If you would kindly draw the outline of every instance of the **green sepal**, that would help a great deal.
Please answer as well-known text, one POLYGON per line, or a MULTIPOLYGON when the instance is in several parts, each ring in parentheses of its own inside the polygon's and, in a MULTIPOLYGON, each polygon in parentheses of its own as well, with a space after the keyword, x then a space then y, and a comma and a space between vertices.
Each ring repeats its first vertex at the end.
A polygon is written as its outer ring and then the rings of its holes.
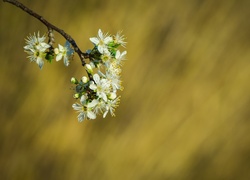
POLYGON ((121 45, 113 42, 111 42, 107 45, 111 48, 117 48, 121 45))
POLYGON ((50 51, 51 52, 47 52, 45 58, 49 63, 52 63, 52 61, 54 58, 54 53, 50 51))

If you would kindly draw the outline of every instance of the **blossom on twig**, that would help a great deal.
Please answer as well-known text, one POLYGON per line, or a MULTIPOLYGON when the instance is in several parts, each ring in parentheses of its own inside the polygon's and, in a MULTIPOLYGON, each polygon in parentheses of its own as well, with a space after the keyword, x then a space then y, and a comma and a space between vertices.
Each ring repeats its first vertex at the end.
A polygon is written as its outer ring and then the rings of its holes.
POLYGON ((27 36, 26 43, 28 45, 24 46, 24 51, 29 55, 28 58, 29 58, 31 62, 36 62, 41 70, 44 64, 43 58, 46 56, 46 52, 50 46, 50 45, 44 42, 46 38, 45 38, 44 34, 41 38, 39 33, 38 31, 37 36, 34 32, 34 35, 27 36))
POLYGON ((93 37, 89 40, 94 43, 94 48, 91 50, 89 50, 89 54, 93 56, 90 63, 86 64, 86 68, 87 72, 91 75, 91 79, 87 79, 84 75, 82 78, 76 85, 76 89, 77 95, 73 96, 76 98, 80 98, 80 102, 83 102, 81 97, 84 97, 84 103, 79 104, 79 103, 73 105, 73 108, 79 112, 78 119, 80 121, 82 121, 83 117, 87 117, 87 119, 93 119, 98 114, 103 114, 103 118, 105 118, 109 112, 113 117, 115 114, 114 112, 120 101, 120 97, 121 96, 117 97, 117 91, 123 89, 120 78, 121 76, 121 68, 122 62, 125 58, 127 51, 120 52, 117 47, 121 46, 125 47, 124 36, 118 33, 114 36, 104 35, 100 28, 98 32, 98 37, 93 37), (97 73, 95 73, 94 68, 97 68, 97 73), (82 104, 85 108, 81 109, 82 104), (90 102, 91 108, 88 103, 88 102, 90 102), (93 106, 93 102, 95 102, 93 106))

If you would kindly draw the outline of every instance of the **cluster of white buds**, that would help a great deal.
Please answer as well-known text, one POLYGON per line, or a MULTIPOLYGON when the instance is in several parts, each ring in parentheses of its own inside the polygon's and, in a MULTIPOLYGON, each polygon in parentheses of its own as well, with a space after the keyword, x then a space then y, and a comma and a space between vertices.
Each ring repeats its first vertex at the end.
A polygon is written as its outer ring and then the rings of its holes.
POLYGON ((103 114, 104 119, 109 111, 113 117, 115 115, 114 110, 118 105, 120 100, 120 96, 117 96, 117 90, 122 90, 122 87, 120 78, 122 61, 125 59, 126 51, 122 52, 117 48, 121 46, 125 47, 124 37, 119 32, 115 36, 111 36, 103 33, 100 29, 98 32, 98 37, 89 38, 94 45, 94 49, 86 51, 90 56, 90 63, 85 66, 86 70, 88 74, 88 77, 84 76, 78 81, 74 76, 71 80, 72 83, 76 85, 75 90, 74 98, 79 99, 81 103, 76 103, 72 105, 75 110, 79 112, 78 121, 80 122, 86 119, 95 119, 97 114, 103 114))
POLYGON ((72 59, 74 51, 71 47, 70 43, 66 40, 65 46, 58 44, 58 48, 53 48, 52 44, 54 43, 54 36, 52 31, 50 30, 48 34, 49 38, 49 42, 47 43, 45 42, 46 38, 44 34, 41 38, 39 32, 36 34, 28 36, 26 40, 26 46, 24 46, 24 51, 29 55, 28 58, 32 62, 36 62, 41 70, 44 65, 44 60, 48 60, 46 61, 51 62, 55 57, 57 62, 58 61, 62 59, 63 57, 65 66, 69 66, 69 60, 72 59))

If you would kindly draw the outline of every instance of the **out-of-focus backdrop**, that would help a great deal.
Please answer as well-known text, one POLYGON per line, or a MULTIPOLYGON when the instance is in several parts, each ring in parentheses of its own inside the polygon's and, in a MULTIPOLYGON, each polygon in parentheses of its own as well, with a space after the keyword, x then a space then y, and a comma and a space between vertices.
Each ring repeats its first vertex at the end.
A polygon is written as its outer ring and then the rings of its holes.
MULTIPOLYGON (((112 34, 122 29, 127 39, 127 59, 123 67, 122 75, 124 90, 121 94, 121 102, 116 111, 116 117, 99 118, 95 120, 78 123, 76 113, 71 106, 74 102, 70 81, 71 76, 80 77, 85 74, 77 55, 69 67, 64 67, 63 63, 46 63, 41 71, 35 63, 30 63, 23 51, 24 39, 35 32, 46 33, 46 27, 38 21, 21 10, 7 3, 0 2, 0 125, 0 180, 15 179, 35 180, 43 179, 64 180, 93 179, 188 179, 250 179, 250 20, 250 0, 211 0, 207 1, 193 0, 158 0, 152 1, 126 0, 94 0, 84 1, 78 0, 70 1, 62 0, 40 1, 22 0, 22 2, 45 18, 71 35, 83 51, 93 47, 88 37, 96 36, 99 28, 112 34)), ((56 43, 64 44, 64 39, 56 33, 56 43)))

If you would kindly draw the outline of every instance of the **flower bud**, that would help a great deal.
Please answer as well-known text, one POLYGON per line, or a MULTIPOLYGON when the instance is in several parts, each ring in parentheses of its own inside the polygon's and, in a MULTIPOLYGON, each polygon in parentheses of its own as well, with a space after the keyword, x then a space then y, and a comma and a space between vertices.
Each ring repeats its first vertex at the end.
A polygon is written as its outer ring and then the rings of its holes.
POLYGON ((54 36, 53 32, 49 32, 49 36, 50 38, 54 38, 54 36))
POLYGON ((78 82, 76 78, 74 77, 71 78, 71 83, 74 84, 78 84, 78 82))
POLYGON ((72 96, 76 99, 77 99, 81 96, 79 95, 81 94, 77 93, 72 96))
POLYGON ((54 52, 56 55, 59 54, 59 50, 60 49, 56 48, 55 47, 54 52))
POLYGON ((82 77, 82 82, 85 83, 89 82, 88 81, 88 78, 85 76, 82 77))
POLYGON ((93 70, 90 64, 86 64, 85 67, 86 65, 86 69, 88 73, 93 74, 93 70))

